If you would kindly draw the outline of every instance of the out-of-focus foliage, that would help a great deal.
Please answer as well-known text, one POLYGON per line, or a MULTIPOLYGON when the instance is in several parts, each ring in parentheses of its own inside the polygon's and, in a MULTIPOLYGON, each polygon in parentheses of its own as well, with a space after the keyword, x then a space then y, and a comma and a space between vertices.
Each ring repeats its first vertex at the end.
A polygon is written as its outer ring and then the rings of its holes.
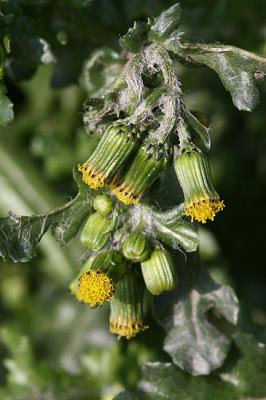
MULTIPOLYGON (((189 108, 207 115, 211 124, 212 160, 215 181, 226 202, 226 209, 215 225, 211 225, 200 232, 202 258, 212 276, 220 283, 233 284, 239 298, 258 325, 245 321, 239 329, 247 333, 232 334, 232 327, 213 315, 208 315, 219 331, 230 335, 234 342, 223 370, 210 377, 191 377, 170 363, 170 359, 162 350, 164 334, 160 327, 151 323, 151 330, 130 343, 116 342, 107 333, 107 317, 105 309, 92 312, 82 305, 77 304, 67 293, 67 286, 78 266, 81 249, 75 239, 68 249, 61 249, 50 234, 40 244, 38 256, 28 264, 1 263, 0 279, 1 297, 0 398, 7 400, 38 399, 111 399, 124 388, 134 388, 140 377, 140 364, 161 360, 161 364, 149 364, 145 367, 138 394, 121 395, 120 399, 159 399, 177 393, 176 399, 188 399, 207 398, 210 393, 220 399, 265 398, 265 330, 260 326, 266 323, 264 234, 265 216, 266 139, 265 134, 265 83, 261 85, 261 104, 252 114, 236 110, 216 75, 206 68, 185 68, 177 63, 176 68, 183 83, 182 88, 189 108), (255 334, 255 340, 249 333, 255 334)), ((84 85, 82 90, 77 84, 84 64, 91 53, 107 46, 117 52, 119 35, 125 33, 135 20, 146 21, 146 17, 158 15, 162 10, 172 5, 172 1, 113 1, 37 1, 21 0, 1 2, 0 34, 6 68, 4 87, 2 79, 0 88, 1 122, 5 126, 12 118, 12 105, 6 97, 6 92, 14 105, 15 121, 0 131, 0 204, 1 216, 5 216, 9 210, 19 215, 42 213, 66 203, 76 192, 72 179, 72 166, 88 157, 96 142, 86 136, 81 121, 82 102, 87 98, 84 90, 94 95, 102 83, 99 79, 93 87, 84 85)), ((266 6, 262 0, 202 2, 188 0, 181 2, 183 16, 180 30, 186 32, 185 39, 234 45, 266 56, 265 18, 266 6)), ((109 68, 108 59, 100 57, 90 73, 109 68)), ((119 58, 110 53, 116 67, 110 71, 110 76, 117 76, 121 64, 119 58)))

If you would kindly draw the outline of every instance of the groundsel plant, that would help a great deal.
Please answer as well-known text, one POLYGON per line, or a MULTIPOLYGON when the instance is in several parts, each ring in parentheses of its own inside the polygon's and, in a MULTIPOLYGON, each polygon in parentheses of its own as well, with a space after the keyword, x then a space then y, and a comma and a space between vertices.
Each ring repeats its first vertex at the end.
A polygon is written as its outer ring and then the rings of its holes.
MULTIPOLYGON (((73 173, 80 189, 77 197, 64 206, 44 215, 29 217, 19 217, 13 214, 1 220, 2 231, 8 240, 2 241, 1 255, 16 261, 27 261, 35 254, 35 247, 49 227, 59 243, 65 244, 77 233, 86 250, 80 270, 68 287, 75 298, 89 308, 96 308, 110 302, 110 331, 119 337, 130 339, 148 328, 144 313, 155 298, 179 299, 175 309, 170 305, 172 316, 175 311, 177 318, 170 317, 171 323, 160 312, 154 315, 167 332, 165 348, 178 366, 195 374, 206 374, 223 363, 230 345, 230 338, 213 327, 204 317, 209 308, 216 307, 219 314, 234 326, 238 321, 238 302, 232 288, 215 286, 202 271, 197 254, 199 242, 198 225, 209 223, 222 216, 225 204, 218 190, 214 187, 208 155, 210 148, 210 130, 203 117, 186 106, 178 73, 180 64, 187 66, 207 66, 216 72, 239 110, 251 111, 258 102, 257 80, 266 74, 266 59, 232 46, 192 43, 183 41, 183 34, 180 30, 180 5, 176 4, 156 18, 134 24, 125 35, 120 38, 121 54, 105 49, 96 51, 84 65, 80 83, 90 91, 92 77, 104 57, 110 62, 110 67, 102 68, 101 86, 84 104, 83 120, 88 135, 94 135, 98 141, 96 147, 86 160, 82 160, 73 173), (165 203, 160 203, 160 195, 169 185, 176 204, 165 210, 165 203), (210 349, 218 349, 216 353, 197 345, 200 336, 208 338, 210 349), (173 346, 173 339, 180 332, 182 339, 177 346, 173 346), (114 76, 109 80, 111 65, 114 76), (193 324, 199 320, 197 331, 193 324)), ((230 198, 225 206, 230 207, 230 198)))

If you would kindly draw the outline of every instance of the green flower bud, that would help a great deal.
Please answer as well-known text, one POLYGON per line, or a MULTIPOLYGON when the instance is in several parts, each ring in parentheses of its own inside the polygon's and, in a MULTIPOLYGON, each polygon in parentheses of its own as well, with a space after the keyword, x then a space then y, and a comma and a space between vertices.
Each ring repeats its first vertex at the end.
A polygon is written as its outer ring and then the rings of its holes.
POLYGON ((112 183, 112 192, 120 201, 128 205, 133 204, 137 204, 140 200, 144 193, 148 190, 159 174, 169 166, 169 162, 171 158, 172 149, 166 144, 160 143, 150 139, 147 139, 139 149, 129 168, 123 177, 114 179, 112 183))
POLYGON ((83 175, 83 181, 93 189, 97 189, 106 185, 111 182, 112 179, 120 168, 137 149, 140 143, 139 136, 139 132, 136 127, 115 123, 109 127, 103 135, 91 157, 83 164, 79 166, 79 170, 83 175))
POLYGON ((174 164, 177 177, 184 194, 184 214, 191 217, 192 222, 196 220, 205 224, 209 220, 213 220, 216 214, 224 209, 224 204, 221 200, 213 185, 212 180, 210 166, 207 157, 202 152, 194 150, 186 151, 177 158, 174 164))
POLYGON ((113 226, 113 221, 107 217, 103 217, 98 211, 90 215, 83 229, 82 230, 80 238, 83 246, 93 251, 97 252, 103 248, 110 238, 113 226))
POLYGON ((118 253, 114 251, 107 251, 96 256, 92 261, 87 271, 85 270, 80 274, 78 287, 76 287, 76 283, 72 285, 72 292, 78 300, 93 307, 103 304, 111 299, 115 291, 116 284, 120 281, 125 271, 126 266, 123 257, 118 253))
POLYGON ((112 212, 113 206, 113 201, 110 197, 105 194, 101 194, 103 195, 96 195, 93 201, 93 208, 101 214, 101 215, 105 216, 112 212))
POLYGON ((148 239, 143 234, 135 233, 134 232, 129 234, 129 235, 124 242, 122 246, 122 250, 123 254, 125 257, 133 262, 140 262, 145 261, 149 257, 151 249, 149 243, 148 239))
POLYGON ((136 271, 129 269, 124 275, 117 285, 115 293, 111 300, 110 305, 111 310, 110 317, 110 331, 116 334, 120 337, 125 337, 126 339, 130 339, 140 332, 148 328, 149 327, 143 323, 143 303, 144 285, 142 279, 136 271))
POLYGON ((177 283, 177 276, 174 264, 171 255, 164 249, 158 248, 154 249, 149 259, 141 263, 141 267, 142 273, 147 289, 154 295, 159 295, 165 291, 169 291, 174 289, 177 283))

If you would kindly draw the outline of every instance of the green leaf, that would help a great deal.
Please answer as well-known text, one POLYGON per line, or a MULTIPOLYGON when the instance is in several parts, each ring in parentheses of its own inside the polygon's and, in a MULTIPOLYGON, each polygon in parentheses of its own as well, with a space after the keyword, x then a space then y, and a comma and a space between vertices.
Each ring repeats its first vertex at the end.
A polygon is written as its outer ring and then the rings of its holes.
POLYGON ((204 65, 214 70, 219 76, 226 90, 230 92, 234 105, 240 110, 251 111, 255 108, 259 101, 259 94, 256 80, 258 76, 262 77, 266 75, 266 59, 255 54, 233 46, 210 44, 195 44, 187 42, 182 42, 174 38, 169 37, 164 43, 167 49, 172 52, 182 61, 189 65, 194 65, 199 66, 204 65))
POLYGON ((133 28, 129 28, 128 32, 123 36, 120 38, 119 42, 122 48, 130 52, 138 52, 145 43, 147 39, 148 26, 147 23, 139 22, 134 22, 133 28))
POLYGON ((197 250, 199 243, 199 238, 197 230, 197 227, 193 224, 184 220, 182 213, 183 209, 183 205, 173 208, 166 212, 152 212, 153 220, 153 226, 155 231, 160 239, 166 244, 170 246, 175 249, 179 249, 180 247, 187 252, 193 252, 197 250))
POLYGON ((264 343, 258 342, 256 340, 252 335, 244 333, 240 331, 234 335, 234 339, 235 343, 238 348, 240 355, 237 362, 231 371, 225 371, 220 375, 223 380, 233 383, 241 393, 249 398, 265 398, 266 394, 266 347, 264 343))
POLYGON ((180 280, 180 284, 175 291, 156 299, 154 311, 154 316, 167 333, 164 344, 164 349, 172 358, 174 363, 184 370, 194 375, 206 375, 223 364, 228 352, 231 341, 229 337, 209 321, 208 314, 211 312, 217 314, 218 318, 222 318, 222 324, 226 321, 234 325, 237 323, 239 308, 238 301, 234 292, 230 287, 217 285, 199 264, 198 257, 188 256, 188 261, 184 264, 175 256, 176 265, 180 280))
POLYGON ((102 95, 103 90, 106 90, 114 80, 118 77, 121 72, 123 63, 123 59, 118 53, 108 47, 104 47, 99 49, 92 53, 90 57, 84 64, 82 74, 80 80, 82 85, 88 93, 90 97, 91 96, 97 97, 102 95))
POLYGON ((14 117, 13 106, 12 102, 9 99, 5 94, 5 89, 4 85, 0 83, 0 124, 1 126, 5 126, 12 121, 14 117))
POLYGON ((0 218, 0 255, 5 258, 9 257, 15 262, 25 262, 30 260, 35 254, 37 245, 50 226, 52 233, 58 242, 62 245, 66 244, 77 232, 85 216, 89 214, 91 207, 91 195, 89 189, 81 180, 80 174, 74 171, 74 176, 79 188, 79 193, 75 198, 61 207, 42 215, 24 216, 18 216, 11 213, 8 217, 0 218))
POLYGON ((239 400, 239 397, 234 387, 228 383, 224 383, 218 377, 192 377, 181 371, 174 365, 170 363, 163 363, 157 362, 155 363, 147 363, 143 368, 143 376, 138 386, 139 390, 128 392, 124 392, 116 396, 114 400, 163 400, 167 399, 176 400, 232 400, 239 400))
MULTIPOLYGON (((214 70, 219 76, 226 90, 230 92, 234 104, 239 110, 250 111, 254 109, 259 101, 259 94, 256 82, 266 75, 266 59, 255 54, 233 46, 222 45, 218 44, 201 44, 181 41, 182 32, 178 29, 180 24, 181 12, 181 8, 179 2, 163 12, 152 22, 144 23, 135 22, 133 27, 120 40, 120 44, 125 50, 135 52, 139 51, 146 42, 159 42, 169 51, 175 54, 179 60, 187 65, 194 66, 200 66, 204 65, 214 70)), ((208 136, 203 131, 202 127, 198 126, 194 128, 203 138, 208 146, 208 136)), ((192 120, 192 123, 197 123, 192 120)))
POLYGON ((168 9, 162 12, 154 21, 150 28, 149 38, 152 40, 162 40, 168 38, 174 31, 176 35, 181 35, 181 31, 177 31, 180 23, 181 13, 181 8, 179 2, 168 9))
POLYGON ((167 37, 174 32, 178 37, 181 36, 181 32, 177 30, 180 24, 181 10, 180 3, 174 5, 168 9, 164 11, 156 18, 152 21, 149 20, 147 23, 143 22, 134 22, 133 28, 130 28, 126 34, 120 38, 120 43, 121 47, 127 51, 132 52, 137 52, 144 46, 147 41, 149 36, 149 41, 159 41, 163 40, 167 37))

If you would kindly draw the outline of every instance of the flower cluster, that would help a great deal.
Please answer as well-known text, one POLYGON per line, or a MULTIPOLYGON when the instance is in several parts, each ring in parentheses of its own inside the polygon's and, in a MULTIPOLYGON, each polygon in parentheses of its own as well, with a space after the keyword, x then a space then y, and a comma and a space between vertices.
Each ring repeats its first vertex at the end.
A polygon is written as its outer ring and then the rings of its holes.
POLYGON ((110 301, 111 312, 110 317, 110 331, 128 339, 147 328, 144 319, 143 309, 144 303, 144 290, 155 296, 175 288, 178 281, 177 271, 170 252, 160 242, 142 229, 130 232, 120 238, 119 245, 115 246, 113 235, 117 228, 116 221, 120 202, 129 205, 136 205, 163 171, 167 171, 172 161, 177 178, 184 195, 183 215, 202 223, 213 220, 217 212, 223 210, 224 205, 213 186, 209 162, 205 154, 198 147, 191 145, 174 152, 178 155, 173 159, 173 147, 167 139, 161 142, 138 130, 136 126, 120 122, 109 126, 92 155, 79 169, 82 173, 82 180, 93 189, 108 188, 101 194, 97 194, 94 198, 93 205, 94 211, 88 218, 81 233, 81 243, 89 250, 91 255, 82 268, 79 274, 70 285, 70 290, 79 301, 94 308, 110 301))
MULTIPOLYGON (((146 137, 144 133, 141 135, 137 127, 131 124, 127 126, 121 122, 112 124, 103 135, 95 150, 89 159, 79 167, 83 181, 93 189, 98 189, 109 185, 112 194, 120 201, 127 205, 135 205, 139 203, 142 197, 149 189, 158 176, 171 165, 173 148, 168 141, 162 142, 146 137)), ((213 220, 216 214, 224 209, 224 204, 213 186, 209 162, 205 154, 195 147, 195 149, 182 149, 182 153, 174 161, 175 172, 184 194, 184 215, 191 217, 192 223, 194 220, 205 223, 209 220, 213 220)))
POLYGON ((145 138, 145 132, 141 135, 137 128, 131 124, 128 126, 121 123, 115 123, 107 129, 90 158, 86 162, 79 166, 79 170, 82 174, 82 180, 93 189, 98 189, 106 186, 110 186, 113 195, 124 204, 131 205, 138 204, 141 198, 160 174, 164 170, 169 166, 172 154, 172 149, 167 142, 163 143, 145 138))
POLYGON ((121 337, 129 339, 149 327, 144 322, 144 297, 145 287, 152 295, 158 295, 166 291, 173 290, 177 283, 177 273, 170 253, 160 244, 156 243, 144 232, 136 231, 130 232, 122 239, 119 251, 106 246, 107 241, 111 234, 110 226, 114 226, 115 211, 112 207, 113 203, 110 197, 106 195, 96 195, 93 204, 95 212, 90 215, 81 232, 81 240, 84 247, 91 251, 90 256, 84 264, 78 274, 70 285, 70 290, 77 300, 94 308, 110 301, 111 312, 110 317, 110 331, 121 337))
POLYGON ((130 57, 123 71, 114 83, 100 99, 90 99, 90 107, 85 110, 84 122, 89 129, 101 135, 98 144, 88 160, 78 166, 83 182, 92 189, 94 211, 88 218, 81 232, 81 242, 88 251, 86 255, 87 260, 70 286, 71 293, 81 302, 93 307, 97 307, 109 302, 111 310, 110 317, 110 331, 128 339, 147 328, 144 319, 144 310, 145 291, 154 296, 173 290, 178 284, 178 276, 176 262, 169 247, 176 250, 188 243, 184 251, 195 251, 198 244, 196 230, 192 223, 196 221, 204 224, 209 221, 213 221, 217 213, 223 210, 224 205, 213 185, 209 162, 205 152, 208 147, 193 142, 193 133, 190 134, 187 123, 199 134, 204 128, 200 121, 192 124, 188 119, 184 103, 180 100, 181 90, 174 65, 167 51, 158 45, 149 44, 141 50, 141 57, 137 54, 130 57), (152 225, 148 217, 143 217, 145 195, 152 195, 152 185, 161 178, 162 182, 168 174, 175 188, 175 176, 183 193, 184 203, 177 208, 181 210, 180 214, 173 212, 171 222, 162 220, 152 225), (149 85, 145 87, 144 75, 150 72, 152 79, 155 69, 158 74, 158 86, 149 85), (167 239, 168 231, 173 232, 175 236, 167 239), (137 214, 139 210, 141 215, 138 220, 137 214), (171 223, 171 230, 166 224, 171 223))

